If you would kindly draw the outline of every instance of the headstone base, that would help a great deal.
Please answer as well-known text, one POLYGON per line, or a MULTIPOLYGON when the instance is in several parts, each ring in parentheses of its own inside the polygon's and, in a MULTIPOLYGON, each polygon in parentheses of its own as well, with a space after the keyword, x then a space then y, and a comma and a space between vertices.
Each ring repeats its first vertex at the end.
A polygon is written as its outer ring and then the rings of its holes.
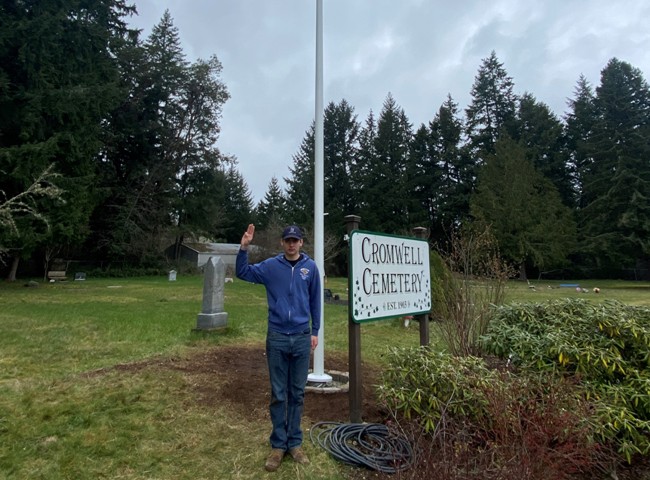
POLYGON ((198 314, 197 319, 197 325, 195 330, 207 330, 218 329, 227 327, 227 321, 228 313, 224 312, 214 313, 213 314, 203 313, 198 314))

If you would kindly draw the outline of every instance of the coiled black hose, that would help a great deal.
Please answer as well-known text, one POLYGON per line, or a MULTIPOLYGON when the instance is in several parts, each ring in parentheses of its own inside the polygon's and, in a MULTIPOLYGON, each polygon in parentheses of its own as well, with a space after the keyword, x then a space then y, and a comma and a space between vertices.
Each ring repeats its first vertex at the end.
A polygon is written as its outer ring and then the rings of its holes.
POLYGON ((407 440, 390 432, 384 424, 348 424, 336 422, 319 422, 312 426, 310 433, 311 442, 326 450, 333 458, 348 465, 364 467, 390 474, 407 469, 413 465, 414 459, 413 449, 407 440))

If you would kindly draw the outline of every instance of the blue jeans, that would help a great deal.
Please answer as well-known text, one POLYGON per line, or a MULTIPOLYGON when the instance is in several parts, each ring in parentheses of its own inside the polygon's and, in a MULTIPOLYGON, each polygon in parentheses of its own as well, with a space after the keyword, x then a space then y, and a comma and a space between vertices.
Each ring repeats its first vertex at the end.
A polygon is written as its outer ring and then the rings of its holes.
POLYGON ((275 449, 289 450, 302 444, 303 436, 300 426, 304 402, 304 395, 309 366, 311 347, 311 334, 309 330, 298 334, 288 335, 269 331, 267 335, 266 344, 267 359, 271 388, 270 414, 272 423, 272 432, 270 438, 271 447, 275 449))

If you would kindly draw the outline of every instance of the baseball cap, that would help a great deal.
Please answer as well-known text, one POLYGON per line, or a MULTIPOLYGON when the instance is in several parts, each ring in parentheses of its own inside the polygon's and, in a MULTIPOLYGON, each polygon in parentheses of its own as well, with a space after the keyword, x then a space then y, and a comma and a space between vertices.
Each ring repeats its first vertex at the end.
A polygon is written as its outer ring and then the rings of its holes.
POLYGON ((283 232, 282 237, 283 240, 290 238, 301 240, 303 237, 301 229, 297 226, 296 225, 292 225, 286 227, 283 232))

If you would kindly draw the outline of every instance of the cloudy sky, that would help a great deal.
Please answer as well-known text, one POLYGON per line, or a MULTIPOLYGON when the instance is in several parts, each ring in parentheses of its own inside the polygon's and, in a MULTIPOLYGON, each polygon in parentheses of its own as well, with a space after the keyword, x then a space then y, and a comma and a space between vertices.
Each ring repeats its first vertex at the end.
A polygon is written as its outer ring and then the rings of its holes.
MULTIPOLYGON (((363 124, 371 110, 378 115, 389 91, 415 127, 431 120, 449 93, 463 110, 471 99, 469 93, 482 60, 494 50, 515 84, 515 93, 529 92, 560 116, 566 112, 566 103, 582 73, 594 87, 599 84, 601 70, 612 56, 633 64, 650 80, 650 1, 644 0, 374 0, 323 0, 324 46, 324 103, 348 101, 363 124)), ((313 120, 315 109, 315 48, 316 0, 134 0, 139 14, 128 22, 147 35, 168 8, 178 30, 189 61, 216 54, 223 66, 222 78, 232 96, 224 108, 219 146, 223 153, 234 155, 256 203, 264 196, 272 175, 281 180, 289 175, 289 166, 313 120)))

